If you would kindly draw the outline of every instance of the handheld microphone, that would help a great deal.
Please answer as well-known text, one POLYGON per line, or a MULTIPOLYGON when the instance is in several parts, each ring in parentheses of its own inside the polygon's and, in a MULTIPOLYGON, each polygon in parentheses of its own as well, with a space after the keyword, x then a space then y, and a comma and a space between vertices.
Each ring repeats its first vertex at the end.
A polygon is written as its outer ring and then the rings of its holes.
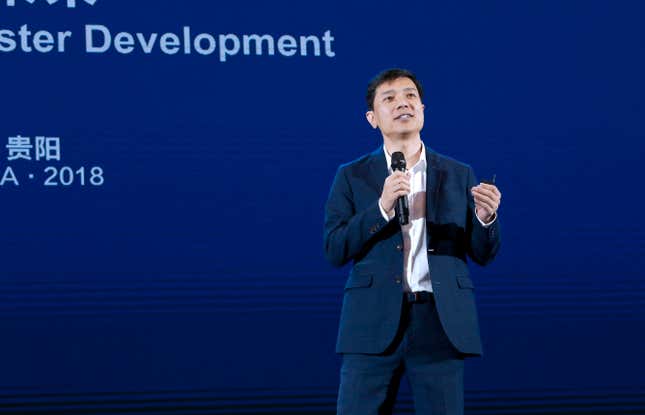
MULTIPOLYGON (((407 225, 409 222, 409 208, 408 201, 406 196, 402 196, 397 199, 395 211, 399 221, 400 225, 407 225)), ((391 167, 393 171, 399 171, 406 172, 406 161, 403 152, 393 152, 391 159, 391 167)))

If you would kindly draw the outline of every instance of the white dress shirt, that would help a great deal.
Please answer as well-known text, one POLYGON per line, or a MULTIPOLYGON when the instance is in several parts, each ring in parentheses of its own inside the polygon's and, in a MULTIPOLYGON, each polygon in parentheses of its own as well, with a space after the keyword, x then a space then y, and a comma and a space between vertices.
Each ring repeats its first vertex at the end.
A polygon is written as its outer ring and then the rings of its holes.
MULTIPOLYGON (((432 287, 427 256, 426 206, 426 168, 427 164, 425 147, 422 142, 420 158, 417 163, 407 170, 410 175, 410 183, 411 191, 407 196, 409 207, 409 223, 402 226, 404 265, 403 269, 404 291, 409 292, 425 291, 432 292, 432 287)), ((389 172, 392 173, 391 167, 391 156, 383 146, 389 172)), ((387 221, 391 219, 379 203, 382 215, 387 221)))

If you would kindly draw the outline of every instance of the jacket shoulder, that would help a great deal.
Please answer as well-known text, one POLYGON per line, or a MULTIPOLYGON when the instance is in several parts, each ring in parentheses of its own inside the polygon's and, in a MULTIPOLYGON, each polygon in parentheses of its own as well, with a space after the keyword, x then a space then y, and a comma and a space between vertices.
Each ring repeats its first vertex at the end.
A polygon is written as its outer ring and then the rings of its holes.
POLYGON ((454 170, 462 174, 468 174, 473 168, 468 164, 446 155, 432 151, 428 156, 434 158, 436 163, 443 168, 449 170, 454 170))
POLYGON ((362 172, 368 168, 373 159, 379 155, 379 150, 382 155, 382 150, 379 148, 373 152, 362 155, 355 159, 345 163, 341 164, 338 168, 338 172, 348 173, 350 174, 357 172, 362 172))
POLYGON ((339 169, 350 169, 356 167, 360 167, 367 164, 371 158, 375 156, 375 152, 370 153, 364 154, 355 159, 340 165, 339 169))

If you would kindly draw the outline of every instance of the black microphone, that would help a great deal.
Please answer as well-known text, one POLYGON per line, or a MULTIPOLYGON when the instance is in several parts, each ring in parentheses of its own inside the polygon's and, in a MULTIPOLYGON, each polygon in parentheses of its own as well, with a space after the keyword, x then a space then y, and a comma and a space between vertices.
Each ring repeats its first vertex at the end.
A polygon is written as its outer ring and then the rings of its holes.
MULTIPOLYGON (((397 202, 395 208, 396 214, 398 218, 400 225, 407 225, 409 222, 409 208, 408 201, 406 196, 402 196, 397 199, 397 202)), ((404 172, 406 171, 406 161, 403 152, 393 152, 391 159, 391 167, 393 172, 398 170, 404 172)))

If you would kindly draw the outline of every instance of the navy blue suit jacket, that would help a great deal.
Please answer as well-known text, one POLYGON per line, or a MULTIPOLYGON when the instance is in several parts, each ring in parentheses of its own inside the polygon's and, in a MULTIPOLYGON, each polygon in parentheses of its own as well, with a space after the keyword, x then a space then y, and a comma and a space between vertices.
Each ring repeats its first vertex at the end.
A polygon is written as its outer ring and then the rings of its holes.
MULTIPOLYGON (((392 342, 399 326, 402 307, 402 272, 403 268, 402 235, 397 219, 386 221, 381 214, 378 203, 388 171, 385 156, 382 147, 373 152, 338 168, 325 208, 324 243, 326 257, 335 267, 354 261, 345 288, 336 349, 337 353, 382 353, 392 342)), ((472 282, 466 262, 468 257, 478 264, 485 265, 495 257, 500 245, 499 220, 484 228, 475 216, 474 203, 470 190, 477 183, 471 167, 435 152, 426 147, 427 168, 426 211, 428 258, 431 279, 439 317, 447 335, 457 350, 465 354, 480 355, 482 351, 472 282)))

